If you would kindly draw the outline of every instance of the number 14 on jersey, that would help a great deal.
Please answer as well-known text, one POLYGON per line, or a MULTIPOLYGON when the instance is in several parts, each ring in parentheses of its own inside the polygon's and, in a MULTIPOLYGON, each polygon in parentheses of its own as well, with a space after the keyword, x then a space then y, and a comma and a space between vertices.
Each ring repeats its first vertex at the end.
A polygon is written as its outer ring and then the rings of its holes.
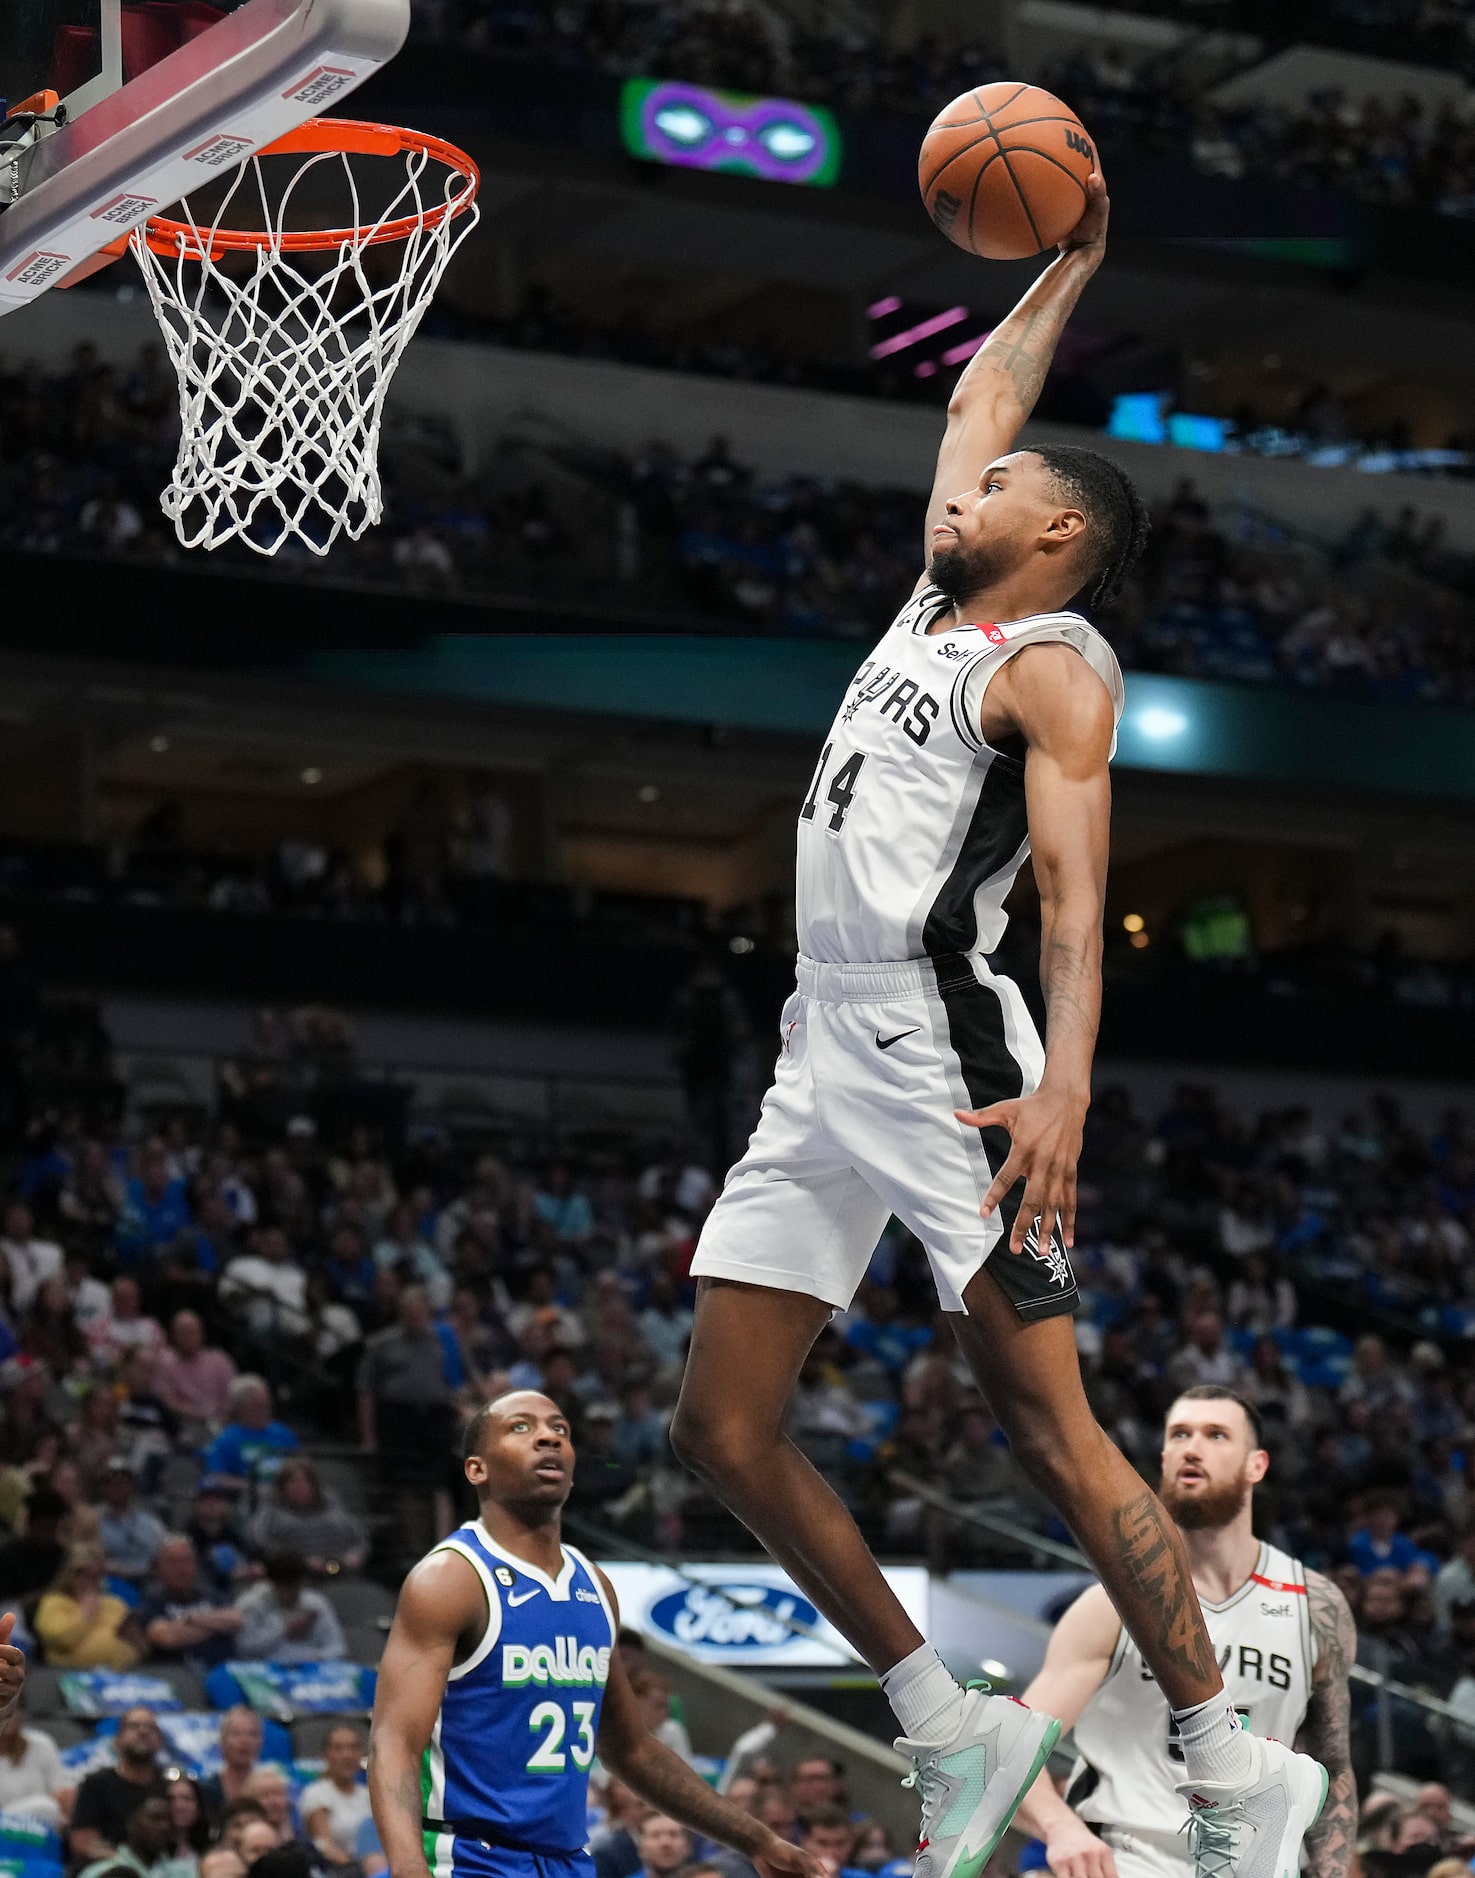
MULTIPOLYGON (((830 778, 824 799, 831 807, 827 825, 829 833, 838 833, 842 830, 853 800, 861 770, 866 760, 865 753, 854 753, 839 762, 830 778)), ((819 803, 821 791, 834 747, 833 743, 824 745, 809 793, 800 812, 800 820, 814 821, 819 803)))

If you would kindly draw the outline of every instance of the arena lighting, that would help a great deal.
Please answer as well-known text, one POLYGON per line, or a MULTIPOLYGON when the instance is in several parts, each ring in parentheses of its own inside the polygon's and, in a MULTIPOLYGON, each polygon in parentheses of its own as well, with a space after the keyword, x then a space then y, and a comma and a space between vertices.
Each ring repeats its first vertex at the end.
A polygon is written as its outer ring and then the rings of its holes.
POLYGON ((870 356, 877 360, 898 352, 968 318, 968 308, 956 306, 877 343, 870 348, 870 356))
POLYGON ((984 332, 968 339, 944 351, 940 356, 940 361, 943 366, 950 366, 961 363, 975 354, 987 341, 991 336, 991 332, 984 332))
POLYGON ((1122 925, 1128 933, 1137 933, 1143 931, 1145 927, 1144 917, 1138 913, 1129 913, 1123 917, 1122 925))
POLYGON ((1143 708, 1136 716, 1137 727, 1143 736, 1153 741, 1167 741, 1180 735, 1188 728, 1189 720, 1185 713, 1158 706, 1143 708))
POLYGON ((823 107, 672 81, 631 78, 621 87, 620 128, 624 149, 635 158, 674 166, 733 172, 765 180, 824 187, 833 186, 841 166, 842 140, 836 119, 823 107))
POLYGON ((868 318, 875 320, 885 317, 899 309, 902 304, 901 299, 895 295, 888 295, 872 304, 866 309, 868 318))

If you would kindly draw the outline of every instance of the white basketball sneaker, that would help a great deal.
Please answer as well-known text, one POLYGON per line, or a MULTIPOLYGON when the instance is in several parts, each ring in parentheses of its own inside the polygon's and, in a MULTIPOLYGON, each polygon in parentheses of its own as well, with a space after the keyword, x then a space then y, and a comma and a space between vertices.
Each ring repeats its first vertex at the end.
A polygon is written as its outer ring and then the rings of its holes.
POLYGON ((1249 1782, 1233 1787, 1220 1783, 1179 1782, 1176 1789, 1187 1801, 1191 1812, 1187 1828, 1196 1878, 1296 1878, 1302 1839, 1319 1817, 1328 1791, 1328 1772, 1310 1756, 1296 1753, 1278 1741, 1248 1736, 1254 1771, 1249 1782))
POLYGON ((1012 1699, 991 1694, 987 1683, 971 1683, 966 1693, 963 1725, 951 1740, 939 1746, 898 1738, 893 1745, 911 1759, 913 1771, 902 1784, 918 1788, 923 1803, 914 1878, 976 1878, 1004 1835, 1018 1807, 1043 1766, 1061 1733, 1061 1723, 1012 1699))

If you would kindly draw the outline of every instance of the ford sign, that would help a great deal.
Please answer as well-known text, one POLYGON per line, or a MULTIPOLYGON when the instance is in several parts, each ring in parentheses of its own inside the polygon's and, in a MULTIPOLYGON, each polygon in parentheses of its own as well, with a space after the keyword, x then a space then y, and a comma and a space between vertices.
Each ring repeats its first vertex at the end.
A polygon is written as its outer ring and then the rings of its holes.
POLYGON ((798 1634, 790 1627, 793 1622, 813 1628, 821 1623, 817 1609, 798 1593, 777 1587, 737 1583, 714 1585, 693 1585, 657 1599, 649 1610, 648 1621, 653 1629, 679 1644, 740 1653, 757 1649, 772 1650, 791 1644, 798 1634))

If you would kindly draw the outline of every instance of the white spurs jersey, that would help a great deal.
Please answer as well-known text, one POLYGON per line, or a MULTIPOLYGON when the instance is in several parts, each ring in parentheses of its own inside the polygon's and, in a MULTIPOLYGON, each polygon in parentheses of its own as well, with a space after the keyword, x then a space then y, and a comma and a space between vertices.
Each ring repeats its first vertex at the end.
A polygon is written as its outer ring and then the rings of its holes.
MULTIPOLYGON (((1084 1710, 1073 1732, 1078 1759, 1066 1795, 1074 1810, 1086 1821, 1174 1845, 1186 1859, 1180 1834, 1187 1813, 1174 1784, 1184 1777, 1181 1750, 1172 1738, 1169 1706, 1132 1640, 1122 1628, 1107 1677, 1084 1710)), ((1262 1543, 1254 1571, 1239 1590, 1220 1605, 1200 1600, 1208 1632, 1220 1664, 1227 1695, 1253 1734, 1293 1744, 1304 1720, 1311 1693, 1315 1656, 1303 1565, 1288 1554, 1262 1543)))
POLYGON ((799 818, 796 905, 799 952, 825 963, 868 963, 994 950, 1005 930, 1004 900, 1029 851, 1023 763, 984 744, 980 728, 982 695, 995 672, 1025 645, 1056 641, 1078 650, 1107 686, 1119 722, 1125 694, 1119 665, 1108 643, 1079 615, 1068 612, 1037 615, 1009 623, 970 623, 928 635, 927 628, 952 602, 930 585, 910 600, 853 679, 823 749, 799 818))

